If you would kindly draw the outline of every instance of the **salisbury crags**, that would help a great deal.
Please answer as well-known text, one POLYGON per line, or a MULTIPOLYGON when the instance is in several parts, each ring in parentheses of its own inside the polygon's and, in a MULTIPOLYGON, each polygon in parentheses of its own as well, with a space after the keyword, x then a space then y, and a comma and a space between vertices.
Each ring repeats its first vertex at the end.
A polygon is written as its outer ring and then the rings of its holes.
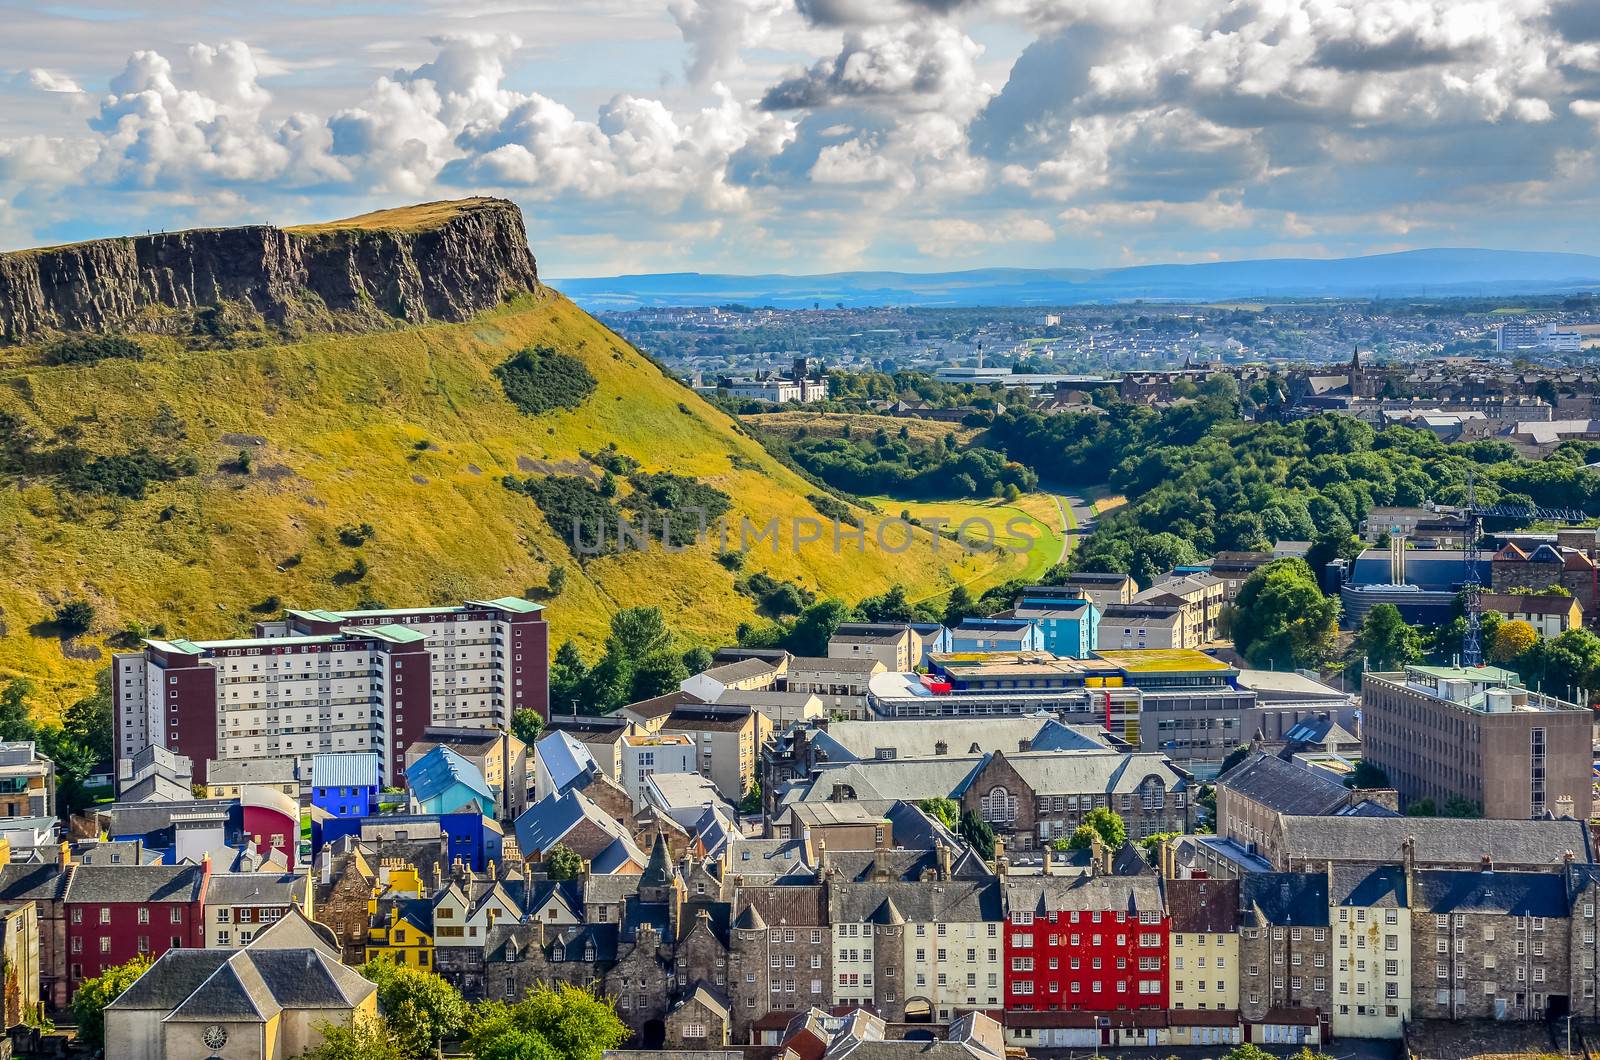
POLYGON ((283 229, 271 226, 195 230, 110 239, 0 255, 0 341, 25 344, 59 332, 145 331, 182 334, 207 324, 209 315, 221 313, 236 321, 253 316, 268 325, 316 330, 346 330, 464 319, 538 287, 537 269, 517 206, 504 200, 480 198, 389 210, 328 224, 283 229))

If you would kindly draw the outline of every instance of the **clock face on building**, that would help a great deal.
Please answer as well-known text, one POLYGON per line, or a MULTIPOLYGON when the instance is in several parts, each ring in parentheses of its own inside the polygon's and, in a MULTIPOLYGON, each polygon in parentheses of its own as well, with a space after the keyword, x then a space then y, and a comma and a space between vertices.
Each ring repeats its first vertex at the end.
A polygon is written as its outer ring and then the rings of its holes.
POLYGON ((203 1041, 206 1046, 213 1049, 221 1048, 228 1041, 228 1033, 224 1027, 217 1025, 209 1025, 203 1031, 203 1041))

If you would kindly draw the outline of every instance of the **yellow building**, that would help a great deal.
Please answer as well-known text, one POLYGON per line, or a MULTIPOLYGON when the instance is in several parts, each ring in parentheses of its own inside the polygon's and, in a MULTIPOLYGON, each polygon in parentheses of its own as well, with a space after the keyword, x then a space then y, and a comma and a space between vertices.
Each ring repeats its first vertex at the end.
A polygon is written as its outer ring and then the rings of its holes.
POLYGON ((386 886, 376 886, 369 902, 369 923, 365 959, 391 959, 397 964, 431 970, 434 965, 433 900, 421 897, 420 876, 414 867, 391 867, 386 886))
POLYGON ((1238 1007, 1239 942, 1238 927, 1239 889, 1238 880, 1196 879, 1174 879, 1166 882, 1170 941, 1170 1008, 1174 1010, 1207 1011, 1236 1011, 1238 1007))
POLYGON ((1399 1038, 1411 1015, 1411 924, 1404 870, 1397 866, 1336 866, 1330 874, 1329 896, 1335 970, 1332 1004, 1332 1031, 1335 1037, 1399 1038))

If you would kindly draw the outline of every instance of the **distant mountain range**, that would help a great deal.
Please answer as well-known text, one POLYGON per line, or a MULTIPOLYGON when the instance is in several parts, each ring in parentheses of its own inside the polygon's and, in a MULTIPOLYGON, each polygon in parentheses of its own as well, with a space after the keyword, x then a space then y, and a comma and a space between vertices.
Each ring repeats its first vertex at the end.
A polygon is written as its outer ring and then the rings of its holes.
POLYGON ((1258 298, 1345 298, 1501 295, 1600 290, 1600 257, 1580 254, 1469 249, 1429 249, 1340 259, 1272 259, 1094 269, 983 269, 940 273, 846 272, 807 276, 676 273, 554 280, 553 284, 585 308, 596 311, 734 303, 791 308, 820 305, 999 306, 1046 306, 1135 300, 1194 302, 1258 298))

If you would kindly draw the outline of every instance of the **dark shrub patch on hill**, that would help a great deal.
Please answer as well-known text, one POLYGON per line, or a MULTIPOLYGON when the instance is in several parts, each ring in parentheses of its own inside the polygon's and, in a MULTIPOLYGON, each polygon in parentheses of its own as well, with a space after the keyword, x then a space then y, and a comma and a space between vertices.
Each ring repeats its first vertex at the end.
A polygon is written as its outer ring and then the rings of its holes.
POLYGON ((527 415, 538 415, 558 408, 577 409, 594 391, 598 383, 581 361, 547 346, 531 346, 509 358, 494 370, 508 399, 527 415))
POLYGON ((508 475, 503 482, 508 488, 525 493, 533 499, 556 535, 581 559, 616 552, 616 537, 619 509, 585 478, 574 476, 552 476, 520 480, 508 475))
POLYGON ((635 491, 623 501, 623 507, 648 518, 650 532, 660 538, 664 523, 671 528, 665 533, 673 546, 691 544, 704 531, 732 508, 729 495, 694 478, 667 473, 637 473, 628 479, 635 491))
POLYGON ((64 338, 45 348, 44 355, 47 365, 89 364, 109 359, 140 359, 143 355, 143 348, 134 340, 119 336, 82 335, 64 338))

